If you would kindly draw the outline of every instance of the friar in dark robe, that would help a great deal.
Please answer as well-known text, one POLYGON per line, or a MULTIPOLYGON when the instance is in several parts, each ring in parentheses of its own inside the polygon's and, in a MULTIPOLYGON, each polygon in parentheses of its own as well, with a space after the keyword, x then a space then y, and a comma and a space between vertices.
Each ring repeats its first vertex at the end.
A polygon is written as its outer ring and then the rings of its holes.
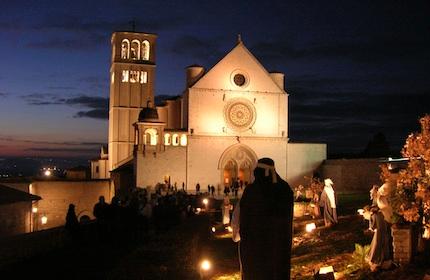
POLYGON ((384 216, 380 210, 377 206, 373 206, 370 210, 372 214, 371 215, 369 228, 374 231, 374 235, 371 243, 371 247, 368 256, 367 256, 371 270, 374 271, 380 268, 386 268, 390 267, 391 263, 391 233, 390 226, 388 222, 384 220, 384 216))
POLYGON ((240 201, 240 211, 239 215, 240 223, 239 229, 240 239, 239 249, 240 255, 242 279, 249 280, 254 280, 290 279, 292 235, 293 207, 293 192, 288 183, 281 179, 275 170, 274 161, 269 158, 261 158, 258 162, 254 172, 255 181, 246 187, 240 201))

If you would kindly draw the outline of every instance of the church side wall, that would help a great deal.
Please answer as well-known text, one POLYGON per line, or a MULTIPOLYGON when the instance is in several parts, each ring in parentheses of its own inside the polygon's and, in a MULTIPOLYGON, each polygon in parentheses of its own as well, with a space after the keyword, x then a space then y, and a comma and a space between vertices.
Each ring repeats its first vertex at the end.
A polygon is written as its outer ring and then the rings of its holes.
POLYGON ((327 157, 327 145, 325 144, 294 143, 288 143, 288 151, 287 174, 287 180, 291 187, 295 187, 301 184, 305 185, 309 185, 310 181, 314 171, 320 166, 327 157))
POLYGON ((136 186, 143 188, 150 186, 154 188, 157 183, 163 183, 166 176, 170 176, 170 181, 173 186, 176 181, 178 189, 182 187, 182 182, 186 183, 186 159, 187 147, 175 146, 165 146, 165 151, 157 152, 155 156, 151 150, 147 149, 145 156, 144 156, 142 151, 139 151, 136 156, 136 186))

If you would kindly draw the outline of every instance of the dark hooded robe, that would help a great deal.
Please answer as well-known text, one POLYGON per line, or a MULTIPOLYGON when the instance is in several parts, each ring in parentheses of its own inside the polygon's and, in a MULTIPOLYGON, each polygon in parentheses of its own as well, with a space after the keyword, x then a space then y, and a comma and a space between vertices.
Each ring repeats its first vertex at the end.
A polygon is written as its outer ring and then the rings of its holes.
POLYGON ((382 212, 378 209, 373 211, 370 221, 370 228, 374 231, 374 235, 371 243, 371 247, 368 256, 370 263, 378 267, 383 266, 384 262, 390 261, 391 257, 390 251, 391 237, 390 225, 385 221, 382 212))
POLYGON ((255 181, 246 187, 242 196, 240 203, 240 255, 242 275, 242 279, 249 280, 253 280, 290 279, 292 234, 293 206, 293 192, 287 182, 281 179, 279 175, 275 172, 273 159, 264 158, 259 160, 256 168, 254 171, 255 181))

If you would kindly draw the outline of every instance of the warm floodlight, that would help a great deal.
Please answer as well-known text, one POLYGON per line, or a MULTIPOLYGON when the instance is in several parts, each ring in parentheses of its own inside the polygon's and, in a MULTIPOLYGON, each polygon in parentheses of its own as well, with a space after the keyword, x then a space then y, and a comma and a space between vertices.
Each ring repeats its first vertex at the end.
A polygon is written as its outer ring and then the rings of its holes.
POLYGON ((207 198, 204 198, 202 201, 205 206, 207 206, 209 202, 207 198))
POLYGON ((316 276, 315 275, 315 279, 333 280, 335 280, 334 271, 333 267, 332 266, 328 266, 326 267, 321 267, 318 272, 316 276))
POLYGON ((310 224, 306 224, 306 232, 311 232, 316 229, 316 227, 315 223, 308 223, 310 224))
POLYGON ((38 212, 38 208, 37 207, 33 207, 32 209, 32 213, 37 213, 38 212))
POLYGON ((41 218, 41 224, 43 225, 47 224, 47 221, 48 219, 46 215, 43 215, 41 218))
POLYGON ((200 266, 201 270, 206 271, 210 270, 211 268, 211 264, 209 260, 204 260, 202 261, 200 266))

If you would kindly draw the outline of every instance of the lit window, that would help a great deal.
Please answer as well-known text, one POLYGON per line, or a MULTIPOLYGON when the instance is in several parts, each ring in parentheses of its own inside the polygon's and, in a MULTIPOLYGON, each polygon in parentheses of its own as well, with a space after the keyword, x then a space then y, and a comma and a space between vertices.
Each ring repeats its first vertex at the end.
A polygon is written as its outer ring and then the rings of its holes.
POLYGON ((186 134, 182 134, 180 140, 180 145, 182 146, 186 146, 187 144, 187 136, 186 134))
POLYGON ((132 70, 130 71, 130 75, 129 79, 130 83, 134 83, 139 82, 140 71, 136 71, 132 70))
POLYGON ((124 59, 128 59, 129 57, 129 41, 126 39, 124 39, 121 44, 121 58, 124 59))
POLYGON ((122 82, 128 82, 129 80, 129 71, 127 70, 123 70, 122 73, 122 82))
POLYGON ((174 146, 178 146, 179 144, 179 138, 178 134, 173 134, 172 139, 172 145, 174 146))
POLYGON ((131 44, 131 58, 134 60, 136 60, 140 58, 140 42, 137 40, 133 40, 131 44))
POLYGON ((164 145, 170 145, 171 143, 171 138, 170 134, 165 134, 164 137, 164 145))
POLYGON ((144 60, 149 60, 150 48, 150 46, 149 41, 146 40, 142 42, 142 48, 141 59, 144 60))
POLYGON ((145 131, 145 144, 153 145, 157 145, 157 139, 158 137, 157 130, 152 128, 150 128, 145 131), (149 144, 148 142, 149 140, 149 144))
POLYGON ((147 72, 145 71, 141 71, 140 74, 140 83, 143 84, 145 83, 146 85, 147 81, 147 72))

